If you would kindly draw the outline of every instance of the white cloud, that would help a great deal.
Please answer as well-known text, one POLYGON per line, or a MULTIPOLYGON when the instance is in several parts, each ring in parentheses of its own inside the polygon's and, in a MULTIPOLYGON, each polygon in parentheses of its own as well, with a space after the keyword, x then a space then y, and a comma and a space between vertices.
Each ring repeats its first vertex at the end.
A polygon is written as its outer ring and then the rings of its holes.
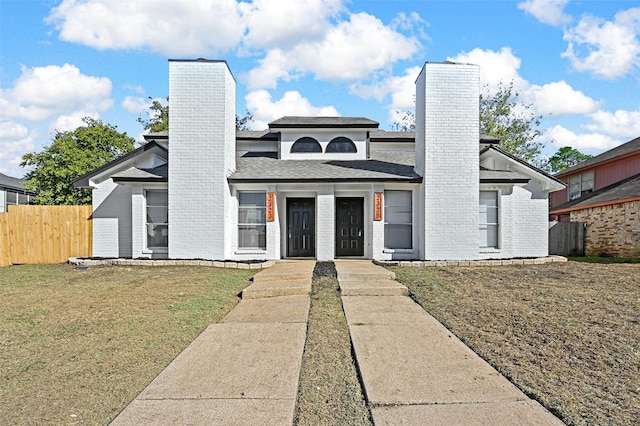
POLYGON ((253 114, 254 120, 251 127, 257 130, 261 130, 268 127, 268 123, 283 116, 340 116, 339 112, 332 106, 327 106, 319 107, 313 106, 309 100, 296 91, 287 91, 280 100, 273 101, 271 95, 265 90, 259 90, 248 93, 245 98, 247 109, 253 114))
POLYGON ((300 0, 292 1, 272 0, 255 0, 250 3, 238 3, 248 30, 243 43, 248 46, 269 49, 275 48, 288 49, 299 43, 322 39, 331 26, 328 18, 334 16, 343 9, 342 0, 300 0))
POLYGON ((54 121, 50 123, 49 130, 52 135, 57 131, 62 132, 68 131, 72 131, 82 126, 86 126, 82 119, 88 117, 95 119, 99 119, 99 114, 95 112, 79 111, 75 111, 69 114, 64 114, 57 117, 54 121))
POLYGON ((613 79, 621 77, 629 73, 640 65, 640 41, 638 37, 640 33, 640 8, 633 8, 616 13, 613 21, 608 21, 589 15, 584 15, 576 26, 565 31, 564 38, 568 43, 567 49, 561 56, 568 58, 575 70, 583 72, 589 72, 600 78, 607 79, 613 79))
POLYGON ((25 126, 19 123, 8 121, 2 121, 0 124, 0 172, 15 177, 22 177, 26 171, 19 166, 23 154, 34 150, 34 142, 38 136, 36 131, 31 131, 25 126))
POLYGON ((598 111, 590 115, 594 123, 584 126, 589 130, 595 132, 603 132, 617 137, 634 138, 640 135, 640 111, 632 111, 618 110, 614 113, 602 111, 598 111))
POLYGON ((313 73, 319 80, 334 81, 354 81, 366 78, 375 71, 387 68, 399 60, 408 59, 419 50, 420 44, 416 38, 403 35, 373 16, 365 13, 358 13, 349 15, 349 21, 342 21, 330 28, 321 40, 298 43, 290 50, 276 49, 270 51, 257 68, 247 74, 248 85, 252 89, 276 87, 278 78, 287 80, 300 73, 313 73))
POLYGON ((141 113, 147 109, 148 109, 151 104, 148 100, 148 98, 130 96, 126 96, 121 103, 122 107, 124 107, 128 112, 132 113, 137 114, 141 113))
POLYGON ((96 0, 63 0, 61 4, 53 9, 46 21, 54 26, 59 31, 61 40, 83 44, 98 49, 129 49, 146 48, 170 56, 193 56, 223 53, 235 47, 240 41, 245 31, 245 25, 240 15, 238 3, 234 0, 169 1, 163 0, 131 1, 96 0))
POLYGON ((528 87, 528 82, 520 77, 518 70, 521 64, 521 60, 514 55, 509 47, 504 47, 497 52, 490 49, 484 50, 477 48, 469 52, 463 52, 454 57, 447 58, 447 60, 460 63, 468 63, 475 64, 480 66, 480 80, 482 85, 487 85, 490 93, 494 92, 498 87, 501 82, 507 84, 512 82, 516 91, 522 90, 528 87))
POLYGON ((526 92, 526 96, 531 97, 538 113, 544 115, 552 114, 552 118, 565 115, 586 114, 594 112, 598 106, 595 101, 580 91, 574 89, 564 81, 560 81, 542 85, 544 86, 532 85, 526 92))
POLYGON ((112 86, 111 81, 105 77, 93 77, 82 74, 78 68, 73 65, 66 64, 62 66, 51 65, 43 67, 22 68, 22 74, 15 82, 12 88, 4 90, 0 93, 0 103, 3 117, 22 118, 32 120, 42 120, 47 119, 54 115, 80 109, 99 111, 109 109, 114 102, 110 97, 112 86))
POLYGON ((605 151, 620 145, 621 141, 613 139, 609 136, 597 133, 589 134, 577 134, 572 131, 565 128, 560 125, 557 125, 545 131, 545 139, 553 140, 553 144, 558 148, 568 146, 575 148, 584 153, 595 154, 605 151))
POLYGON ((527 0, 518 4, 518 8, 533 16, 541 22, 549 25, 558 26, 562 24, 565 24, 571 21, 571 17, 563 13, 564 8, 569 1, 570 0, 527 0))

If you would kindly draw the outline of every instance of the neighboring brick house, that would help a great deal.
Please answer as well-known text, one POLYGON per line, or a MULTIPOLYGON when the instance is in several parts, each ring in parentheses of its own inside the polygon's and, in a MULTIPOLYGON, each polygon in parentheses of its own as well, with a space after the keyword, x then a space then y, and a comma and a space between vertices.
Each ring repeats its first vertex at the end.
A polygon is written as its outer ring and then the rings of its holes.
POLYGON ((24 205, 29 204, 30 200, 36 195, 26 190, 23 184, 23 180, 5 175, 0 172, 0 212, 8 212, 8 205, 24 205))
POLYGON ((326 260, 338 258, 452 260, 470 260, 538 257, 547 255, 548 194, 563 188, 563 183, 499 150, 496 140, 479 135, 479 68, 473 64, 425 63, 416 83, 416 132, 389 132, 378 129, 378 122, 359 117, 283 117, 270 123, 265 131, 235 131, 235 81, 225 61, 195 60, 170 60, 169 65, 170 131, 147 136, 147 145, 75 181, 77 186, 93 188, 93 256, 112 257, 229 260, 259 260, 304 257, 326 260))
POLYGON ((605 254, 623 257, 631 257, 640 256, 640 137, 639 137, 559 173, 555 176, 569 185, 566 190, 552 194, 550 213, 552 220, 567 222, 582 222, 586 224, 586 234, 585 255, 598 255, 605 254))

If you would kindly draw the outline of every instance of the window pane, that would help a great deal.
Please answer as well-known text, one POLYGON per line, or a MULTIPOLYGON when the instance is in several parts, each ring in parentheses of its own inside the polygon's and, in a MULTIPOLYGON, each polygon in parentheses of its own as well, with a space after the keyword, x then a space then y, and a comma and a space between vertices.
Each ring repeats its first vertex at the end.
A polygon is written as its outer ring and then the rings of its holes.
POLYGON ((22 205, 26 205, 29 204, 29 196, 26 194, 18 194, 18 204, 22 205))
POLYGON ((292 146, 290 152, 293 153, 309 153, 307 152, 315 153, 321 153, 322 149, 320 143, 316 139, 309 137, 304 137, 297 140, 292 146))
POLYGON ((385 248, 394 249, 412 249, 412 191, 389 190, 384 192, 384 202, 385 206, 384 210, 385 230, 385 248))
POLYGON ((266 197, 265 193, 243 192, 239 192, 238 197, 239 205, 242 207, 266 207, 266 197))
POLYGON ((168 206, 168 192, 165 190, 146 190, 146 198, 147 206, 168 206))
POLYGON ((151 223, 147 225, 147 247, 151 249, 158 248, 168 248, 168 224, 155 224, 151 223))
POLYGON ((498 205, 498 191, 480 191, 479 220, 479 227, 480 247, 492 247, 496 248, 499 246, 498 237, 499 216, 498 205))
POLYGON ((6 193, 6 204, 9 205, 9 204, 13 205, 17 204, 17 193, 12 191, 7 190, 6 193))
POLYGON ((152 223, 161 223, 166 224, 168 221, 168 207, 161 207, 147 206, 147 222, 152 223))
POLYGON ((266 249, 266 225, 239 225, 239 248, 249 248, 266 249))
POLYGON ((345 137, 337 137, 332 140, 327 146, 326 153, 356 153, 357 151, 355 144, 349 139, 345 137))
POLYGON ((266 223, 266 208, 247 208, 241 207, 239 210, 239 217, 238 221, 242 224, 262 224, 266 223))
POLYGON ((166 249, 168 246, 168 190, 145 190, 146 207, 147 249, 166 249))
POLYGON ((385 247, 391 249, 412 249, 412 225, 401 225, 385 224, 385 247))

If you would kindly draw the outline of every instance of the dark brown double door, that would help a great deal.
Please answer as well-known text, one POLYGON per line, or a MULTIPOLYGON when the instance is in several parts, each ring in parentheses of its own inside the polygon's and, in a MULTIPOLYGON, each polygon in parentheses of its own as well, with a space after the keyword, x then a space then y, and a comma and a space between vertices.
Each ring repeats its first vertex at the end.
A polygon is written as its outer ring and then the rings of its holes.
POLYGON ((363 198, 336 198, 336 257, 353 256, 364 256, 364 251, 363 198))

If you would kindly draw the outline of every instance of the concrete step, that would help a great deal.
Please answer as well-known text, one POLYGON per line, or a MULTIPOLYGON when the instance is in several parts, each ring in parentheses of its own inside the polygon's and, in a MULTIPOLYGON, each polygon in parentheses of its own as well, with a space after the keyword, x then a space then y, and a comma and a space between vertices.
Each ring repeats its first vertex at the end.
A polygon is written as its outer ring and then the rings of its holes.
POLYGON ((275 265, 270 268, 262 270, 253 277, 253 283, 292 280, 311 279, 315 265, 315 261, 309 260, 285 260, 283 261, 278 261, 275 265))
POLYGON ((308 295, 311 291, 311 278, 295 279, 285 279, 277 281, 263 281, 255 282, 243 290, 242 295, 242 299, 257 299, 261 298, 285 296, 300 295, 308 295))
POLYGON ((337 260, 335 263, 338 279, 340 281, 344 280, 349 281, 369 281, 394 280, 396 274, 380 266, 374 265, 371 261, 361 260, 337 260))
POLYGON ((389 279, 359 280, 346 280, 343 279, 339 280, 341 293, 342 296, 408 296, 409 294, 407 287, 393 280, 389 279))

